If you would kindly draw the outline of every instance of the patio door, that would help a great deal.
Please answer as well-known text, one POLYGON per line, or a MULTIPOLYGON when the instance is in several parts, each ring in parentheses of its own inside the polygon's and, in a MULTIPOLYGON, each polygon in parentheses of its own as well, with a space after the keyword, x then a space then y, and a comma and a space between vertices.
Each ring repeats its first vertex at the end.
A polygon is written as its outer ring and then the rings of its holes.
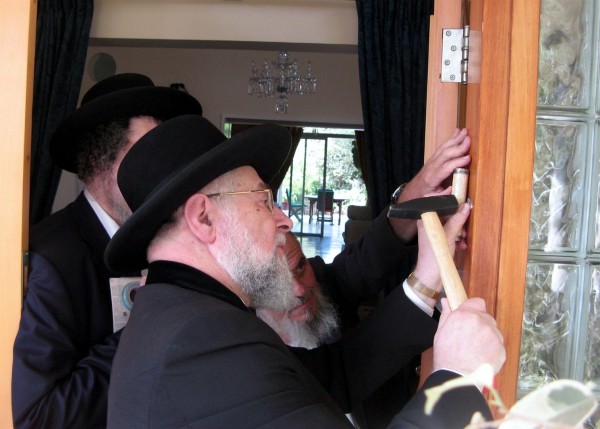
MULTIPOLYGON (((325 230, 324 222, 318 221, 316 201, 317 190, 327 188, 327 152, 328 142, 327 138, 303 136, 300 141, 296 150, 293 161, 284 179, 282 187, 286 186, 287 206, 287 213, 294 223, 292 231, 298 236, 316 236, 323 237, 325 230)), ((286 208, 284 203, 284 212, 286 208)))

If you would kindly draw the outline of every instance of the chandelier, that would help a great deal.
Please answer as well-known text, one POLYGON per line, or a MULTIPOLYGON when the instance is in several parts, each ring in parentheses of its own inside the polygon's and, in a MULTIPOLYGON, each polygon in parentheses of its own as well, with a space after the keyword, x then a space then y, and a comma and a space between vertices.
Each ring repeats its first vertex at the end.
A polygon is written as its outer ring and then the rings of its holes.
POLYGON ((249 78, 248 91, 248 95, 255 95, 260 98, 277 96, 275 107, 276 113, 282 113, 287 114, 288 108, 288 94, 297 94, 302 95, 315 93, 317 80, 312 73, 312 65, 310 61, 307 64, 307 72, 305 77, 301 77, 296 59, 290 62, 287 51, 280 51, 276 61, 271 62, 271 66, 265 58, 261 72, 260 73, 255 61, 252 61, 251 77, 249 78))

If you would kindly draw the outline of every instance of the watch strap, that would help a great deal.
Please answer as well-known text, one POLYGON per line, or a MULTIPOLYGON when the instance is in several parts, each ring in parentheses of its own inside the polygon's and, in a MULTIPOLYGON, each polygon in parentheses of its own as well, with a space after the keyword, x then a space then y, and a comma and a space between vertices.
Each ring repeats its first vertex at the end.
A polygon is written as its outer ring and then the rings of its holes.
POLYGON ((406 280, 409 287, 413 290, 431 298, 437 301, 441 297, 441 293, 429 287, 424 284, 411 272, 406 280))
POLYGON ((404 189, 407 184, 408 183, 402 183, 392 194, 390 204, 393 205, 393 204, 397 204, 397 201, 404 189))

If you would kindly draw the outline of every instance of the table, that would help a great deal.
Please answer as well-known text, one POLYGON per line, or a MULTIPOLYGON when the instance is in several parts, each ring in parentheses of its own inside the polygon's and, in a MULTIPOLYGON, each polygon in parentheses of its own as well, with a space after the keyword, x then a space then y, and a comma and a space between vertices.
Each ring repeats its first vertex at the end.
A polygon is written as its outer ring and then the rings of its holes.
MULTIPOLYGON (((309 202, 309 223, 312 223, 314 205, 315 205, 318 199, 317 195, 306 195, 305 197, 309 202)), ((338 226, 341 222, 341 217, 342 205, 345 200, 344 198, 337 198, 333 197, 333 203, 337 205, 338 209, 338 226)))

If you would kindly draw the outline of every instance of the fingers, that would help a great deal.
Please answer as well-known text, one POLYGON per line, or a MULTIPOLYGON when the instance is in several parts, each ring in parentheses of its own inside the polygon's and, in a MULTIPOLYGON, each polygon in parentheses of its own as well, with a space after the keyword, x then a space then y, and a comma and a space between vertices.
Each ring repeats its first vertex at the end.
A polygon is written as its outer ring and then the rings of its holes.
POLYGON ((431 159, 441 163, 451 159, 461 158, 467 155, 470 148, 470 144, 471 142, 466 129, 463 129, 439 146, 434 153, 431 159))
POLYGON ((424 182, 424 192, 433 191, 437 190, 444 180, 449 177, 456 168, 465 167, 470 163, 469 151, 471 142, 466 129, 460 130, 456 129, 452 137, 438 147, 434 153, 427 161, 417 176, 424 182))
POLYGON ((451 313, 446 302, 442 302, 443 309, 437 333, 434 339, 434 369, 446 368, 462 374, 470 373, 484 363, 490 363, 497 374, 506 359, 506 353, 503 343, 503 338, 493 317, 485 312, 485 302, 478 298, 473 298, 466 301, 451 313))
POLYGON ((439 321, 439 326, 441 327, 445 322, 451 312, 452 312, 449 305, 447 298, 443 297, 440 301, 441 302, 442 310, 439 321))
POLYGON ((455 238, 460 234, 462 234, 463 227, 470 213, 470 205, 465 203, 461 205, 455 214, 450 217, 444 225, 444 229, 449 245, 455 244, 455 238))
MULTIPOLYGON (((421 220, 417 221, 418 247, 419 245, 417 262, 413 272, 419 279, 430 287, 435 289, 439 287, 441 290, 441 279, 438 265, 433 251, 421 220)), ((455 241, 455 238, 463 228, 470 212, 470 205, 464 204, 459 207, 458 211, 447 220, 444 226, 444 231, 448 245, 451 254, 454 254, 457 245, 455 241)), ((462 249, 466 249, 466 243, 460 242, 457 247, 462 249)))
POLYGON ((474 297, 476 298, 471 298, 466 301, 462 304, 461 304, 459 308, 468 309, 468 310, 477 311, 481 312, 486 313, 486 306, 485 302, 482 298, 474 297))

